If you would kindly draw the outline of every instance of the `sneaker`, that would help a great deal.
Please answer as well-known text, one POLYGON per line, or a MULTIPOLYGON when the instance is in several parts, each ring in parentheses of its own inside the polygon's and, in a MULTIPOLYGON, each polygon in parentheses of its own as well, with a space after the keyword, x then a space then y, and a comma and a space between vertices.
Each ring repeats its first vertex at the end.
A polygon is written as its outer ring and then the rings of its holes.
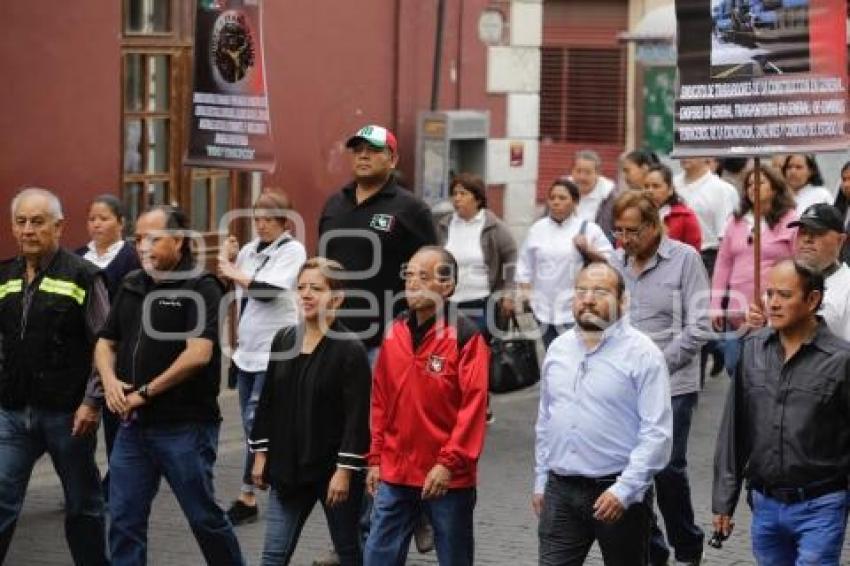
POLYGON ((492 425, 495 421, 495 417, 492 411, 488 409, 486 415, 486 419, 485 421, 487 425, 492 425))
POLYGON ((256 522, 258 518, 258 505, 251 506, 247 505, 240 500, 235 500, 227 511, 226 513, 231 523, 235 526, 256 522))
POLYGON ((433 528, 429 521, 423 516, 416 525, 414 531, 414 541, 418 552, 422 554, 430 552, 434 549, 434 535, 433 528))
POLYGON ((328 550, 326 554, 316 559, 312 562, 312 566, 336 566, 340 565, 340 561, 336 551, 332 549, 328 550))

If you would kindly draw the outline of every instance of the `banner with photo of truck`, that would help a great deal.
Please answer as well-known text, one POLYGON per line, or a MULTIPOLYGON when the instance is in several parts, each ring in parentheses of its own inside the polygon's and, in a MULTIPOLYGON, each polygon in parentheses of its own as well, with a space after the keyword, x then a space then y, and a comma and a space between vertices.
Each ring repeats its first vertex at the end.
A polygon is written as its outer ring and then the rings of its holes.
POLYGON ((675 0, 678 31, 678 81, 676 91, 674 157, 701 156, 767 155, 777 153, 845 150, 849 144, 847 112, 847 0, 675 0))

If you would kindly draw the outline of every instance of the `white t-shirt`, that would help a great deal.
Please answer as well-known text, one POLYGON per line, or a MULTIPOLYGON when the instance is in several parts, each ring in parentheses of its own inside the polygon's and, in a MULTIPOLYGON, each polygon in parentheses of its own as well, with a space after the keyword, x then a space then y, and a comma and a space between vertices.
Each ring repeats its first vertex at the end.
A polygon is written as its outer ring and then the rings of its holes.
POLYGON ((730 184, 710 171, 698 179, 690 183, 686 183, 684 173, 680 173, 674 177, 674 186, 677 192, 685 202, 696 214, 702 233, 702 250, 717 249, 726 227, 729 218, 738 206, 740 200, 738 191, 730 184))
MULTIPOLYGON (((270 301, 249 298, 245 303, 244 311, 240 313, 237 337, 237 348, 232 359, 241 370, 248 372, 258 372, 267 370, 271 343, 277 331, 282 328, 296 324, 298 320, 298 312, 292 291, 295 287, 298 271, 306 259, 305 246, 285 233, 261 251, 257 251, 259 239, 255 239, 242 248, 236 258, 236 266, 256 282, 266 283, 286 290, 270 301)), ((237 285, 236 294, 237 303, 240 307, 246 291, 237 285)))
MULTIPOLYGON (((583 258, 573 242, 575 236, 579 234, 583 220, 574 214, 562 223, 558 223, 548 217, 539 220, 532 225, 519 253, 515 279, 517 283, 531 284, 532 288, 531 306, 535 317, 543 323, 552 324, 571 324, 575 321, 571 310, 575 278, 583 265, 583 258)), ((586 222, 585 235, 591 247, 609 258, 613 252, 613 248, 600 227, 592 222, 586 222)))
POLYGON ((803 212, 810 206, 814 204, 821 203, 832 204, 832 196, 826 188, 818 186, 813 186, 807 184, 795 195, 797 217, 802 216, 803 212))
POLYGON ((490 294, 488 272, 481 245, 481 235, 485 221, 485 212, 482 208, 471 220, 464 220, 455 213, 450 221, 447 241, 445 248, 452 253, 458 264, 458 282, 457 287, 450 300, 454 302, 465 302, 486 297, 490 294))
POLYGON ((108 247, 105 253, 101 255, 98 255, 94 241, 91 241, 88 245, 88 250, 83 257, 101 269, 106 269, 115 258, 125 243, 125 240, 120 239, 108 247))
POLYGON ((831 331, 842 339, 850 341, 850 267, 841 262, 840 267, 825 280, 825 293, 820 312, 831 331))
POLYGON ((593 189, 586 195, 581 195, 576 211, 576 215, 581 219, 587 220, 591 222, 595 222, 598 211, 601 204, 609 195, 615 186, 613 181, 600 175, 593 189))

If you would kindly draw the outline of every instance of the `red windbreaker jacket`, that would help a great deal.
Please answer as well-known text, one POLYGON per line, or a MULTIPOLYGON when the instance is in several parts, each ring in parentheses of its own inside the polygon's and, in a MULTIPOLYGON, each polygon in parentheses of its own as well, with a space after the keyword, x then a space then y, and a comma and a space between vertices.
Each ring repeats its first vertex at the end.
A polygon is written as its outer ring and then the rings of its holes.
POLYGON ((459 315, 456 326, 441 318, 434 322, 415 351, 407 315, 403 314, 395 320, 382 343, 374 371, 371 407, 371 447, 368 459, 370 466, 379 466, 381 481, 421 488, 429 471, 438 463, 449 469, 451 473, 450 489, 476 486, 477 465, 484 443, 490 350, 472 321, 459 315))

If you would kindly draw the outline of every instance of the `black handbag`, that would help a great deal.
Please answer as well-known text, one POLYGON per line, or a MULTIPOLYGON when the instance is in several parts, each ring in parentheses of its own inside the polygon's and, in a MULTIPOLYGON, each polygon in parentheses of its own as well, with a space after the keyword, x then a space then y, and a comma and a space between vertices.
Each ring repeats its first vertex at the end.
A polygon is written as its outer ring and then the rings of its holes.
POLYGON ((514 391, 528 387, 538 382, 540 378, 540 371, 537 355, 537 342, 535 338, 525 335, 520 328, 515 315, 511 314, 507 322, 506 328, 497 330, 490 339, 491 355, 489 373, 489 390, 494 393, 504 393, 514 391))

